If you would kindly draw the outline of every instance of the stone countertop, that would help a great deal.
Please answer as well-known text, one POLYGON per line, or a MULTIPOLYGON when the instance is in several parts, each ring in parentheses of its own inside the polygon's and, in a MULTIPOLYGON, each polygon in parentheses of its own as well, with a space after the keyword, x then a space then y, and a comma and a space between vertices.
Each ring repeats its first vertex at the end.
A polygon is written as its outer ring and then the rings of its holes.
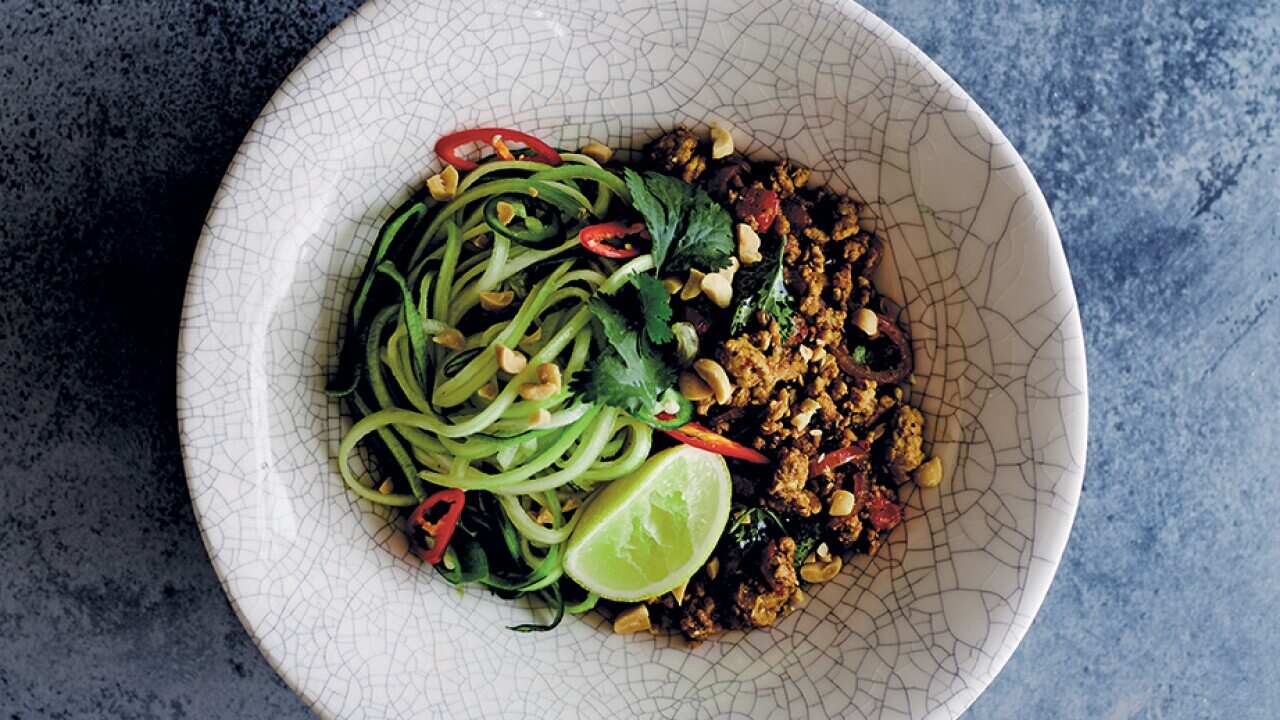
MULTIPOLYGON (((874 0, 866 4, 923 48, 964 86, 1020 149, 1055 211, 1079 295, 1089 354, 1090 459, 1076 525, 1055 583, 1031 631, 1000 676, 969 712, 974 718, 1275 718, 1280 712, 1280 488, 1280 431, 1280 98, 1280 2, 1085 3, 1053 1, 874 0)), ((186 271, 205 210, 242 135, 280 79, 357 1, 263 0, 254 3, 0 1, 0 376, 9 390, 2 405, 7 437, 0 447, 0 713, 5 718, 303 718, 309 713, 274 674, 233 615, 207 560, 187 498, 174 416, 174 352, 186 271)))

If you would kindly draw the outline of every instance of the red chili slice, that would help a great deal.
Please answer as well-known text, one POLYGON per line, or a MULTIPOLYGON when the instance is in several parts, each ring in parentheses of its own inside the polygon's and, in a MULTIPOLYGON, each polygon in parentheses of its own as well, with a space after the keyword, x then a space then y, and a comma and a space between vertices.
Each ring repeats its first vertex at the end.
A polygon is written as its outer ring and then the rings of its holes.
POLYGON ((669 436, 685 444, 725 456, 757 464, 768 464, 769 458, 755 450, 714 432, 695 422, 690 422, 675 430, 664 431, 669 436))
POLYGON ((626 259, 634 257, 640 254, 639 248, 631 247, 619 247, 606 242, 634 236, 647 241, 648 235, 645 226, 641 223, 636 223, 629 225, 617 221, 594 224, 584 227, 579 233, 580 242, 587 250, 604 257, 619 259, 626 259))
POLYGON ((733 207, 734 213, 738 220, 749 225, 755 230, 762 233, 766 231, 772 226, 780 211, 780 204, 776 193, 757 185, 744 190, 738 198, 733 207))
POLYGON ((861 444, 850 445, 822 455, 809 463, 809 477, 815 477, 827 471, 855 461, 863 461, 869 457, 869 450, 861 444))
POLYGON ((459 157, 456 152, 460 146, 472 143, 480 143, 492 145, 499 154, 506 148, 505 141, 513 141, 521 144, 533 151, 533 155, 523 159, 557 166, 563 161, 557 151, 534 136, 515 130, 504 128, 477 128, 453 133, 441 137, 435 144, 435 151, 441 159, 460 170, 472 170, 479 166, 475 162, 459 157))
POLYGON ((872 525, 879 531, 887 531, 897 526, 902 520, 903 515, 901 506, 884 496, 877 496, 869 499, 866 506, 872 525))
POLYGON ((419 504, 409 518, 409 528, 411 537, 415 537, 415 552, 422 561, 434 565, 440 562, 453 533, 457 525, 465 503, 465 494, 463 490, 455 488, 449 488, 430 495, 419 504), (427 520, 427 513, 442 503, 447 505, 445 512, 437 521, 427 520), (419 530, 426 545, 419 543, 419 530))

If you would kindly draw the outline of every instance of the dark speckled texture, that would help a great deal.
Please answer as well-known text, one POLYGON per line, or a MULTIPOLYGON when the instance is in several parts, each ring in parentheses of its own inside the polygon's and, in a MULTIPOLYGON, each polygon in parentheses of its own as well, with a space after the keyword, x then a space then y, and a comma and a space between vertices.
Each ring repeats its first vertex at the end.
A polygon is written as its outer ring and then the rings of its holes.
MULTIPOLYGON (((1054 209, 1076 280, 1090 354, 1091 458, 1075 532, 1041 615, 1005 670, 969 713, 976 718, 1272 718, 1280 716, 1280 447, 1280 310, 1280 2, 1031 3, 912 0, 867 4, 929 53, 975 97, 1021 150, 1054 209)), ((306 717, 308 712, 276 678, 232 614, 207 563, 187 500, 174 422, 174 347, 185 273, 205 209, 241 136, 287 69, 358 1, 127 2, 0 0, 0 376, 11 390, 1 406, 7 434, 0 459, 0 718, 177 718, 306 717)))

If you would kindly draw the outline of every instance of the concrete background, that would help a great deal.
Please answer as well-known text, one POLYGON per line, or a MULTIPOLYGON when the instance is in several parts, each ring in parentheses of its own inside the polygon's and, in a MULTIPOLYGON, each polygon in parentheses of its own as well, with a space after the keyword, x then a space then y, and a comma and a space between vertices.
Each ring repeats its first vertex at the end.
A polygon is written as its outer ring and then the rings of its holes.
MULTIPOLYGON (((1075 531, 1042 613, 1007 668, 969 712, 973 718, 1280 718, 1280 452, 1280 311, 1280 2, 871 1, 868 6, 922 47, 974 96, 1023 153, 1057 216, 1081 301, 1090 362, 1091 432, 1088 471, 1075 531)), ((238 142, 278 82, 318 39, 359 3, 354 0, 242 0, 230 2, 0 0, 0 387, 4 433, 0 460, 0 718, 303 718, 309 713, 267 666, 230 610, 206 559, 188 502, 174 420, 174 352, 185 275, 204 212, 238 142)))

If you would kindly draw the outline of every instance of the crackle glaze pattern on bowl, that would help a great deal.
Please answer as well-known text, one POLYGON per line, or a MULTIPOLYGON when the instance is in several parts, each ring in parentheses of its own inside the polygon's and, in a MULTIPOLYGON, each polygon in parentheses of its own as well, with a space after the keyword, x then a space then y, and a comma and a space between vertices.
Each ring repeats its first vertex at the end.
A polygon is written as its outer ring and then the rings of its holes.
POLYGON ((182 326, 179 367, 179 415, 191 495, 212 562, 244 625, 285 680, 321 715, 340 717, 747 717, 950 718, 962 713, 1007 661, 1042 603, 1069 534, 1084 468, 1087 400, 1082 334, 1070 277, 1049 209, 1025 165, 997 128, 960 88, 899 34, 853 3, 757 0, 736 5, 701 1, 582 5, 374 0, 332 32, 285 82, 251 130, 218 192, 193 264, 182 326), (878 282, 902 307, 918 360, 913 394, 927 414, 927 440, 949 469, 942 488, 909 493, 908 520, 877 558, 862 558, 773 630, 727 635, 690 650, 678 638, 612 635, 600 616, 570 619, 552 634, 517 634, 504 627, 527 619, 530 609, 473 589, 461 594, 412 560, 391 516, 347 494, 335 470, 336 444, 347 423, 323 392, 356 276, 381 220, 436 167, 431 146, 440 133, 479 125, 519 127, 567 148, 591 139, 631 148, 680 122, 703 129, 711 121, 732 125, 739 145, 760 158, 781 154, 816 168, 817 180, 866 199, 891 247, 878 282))

